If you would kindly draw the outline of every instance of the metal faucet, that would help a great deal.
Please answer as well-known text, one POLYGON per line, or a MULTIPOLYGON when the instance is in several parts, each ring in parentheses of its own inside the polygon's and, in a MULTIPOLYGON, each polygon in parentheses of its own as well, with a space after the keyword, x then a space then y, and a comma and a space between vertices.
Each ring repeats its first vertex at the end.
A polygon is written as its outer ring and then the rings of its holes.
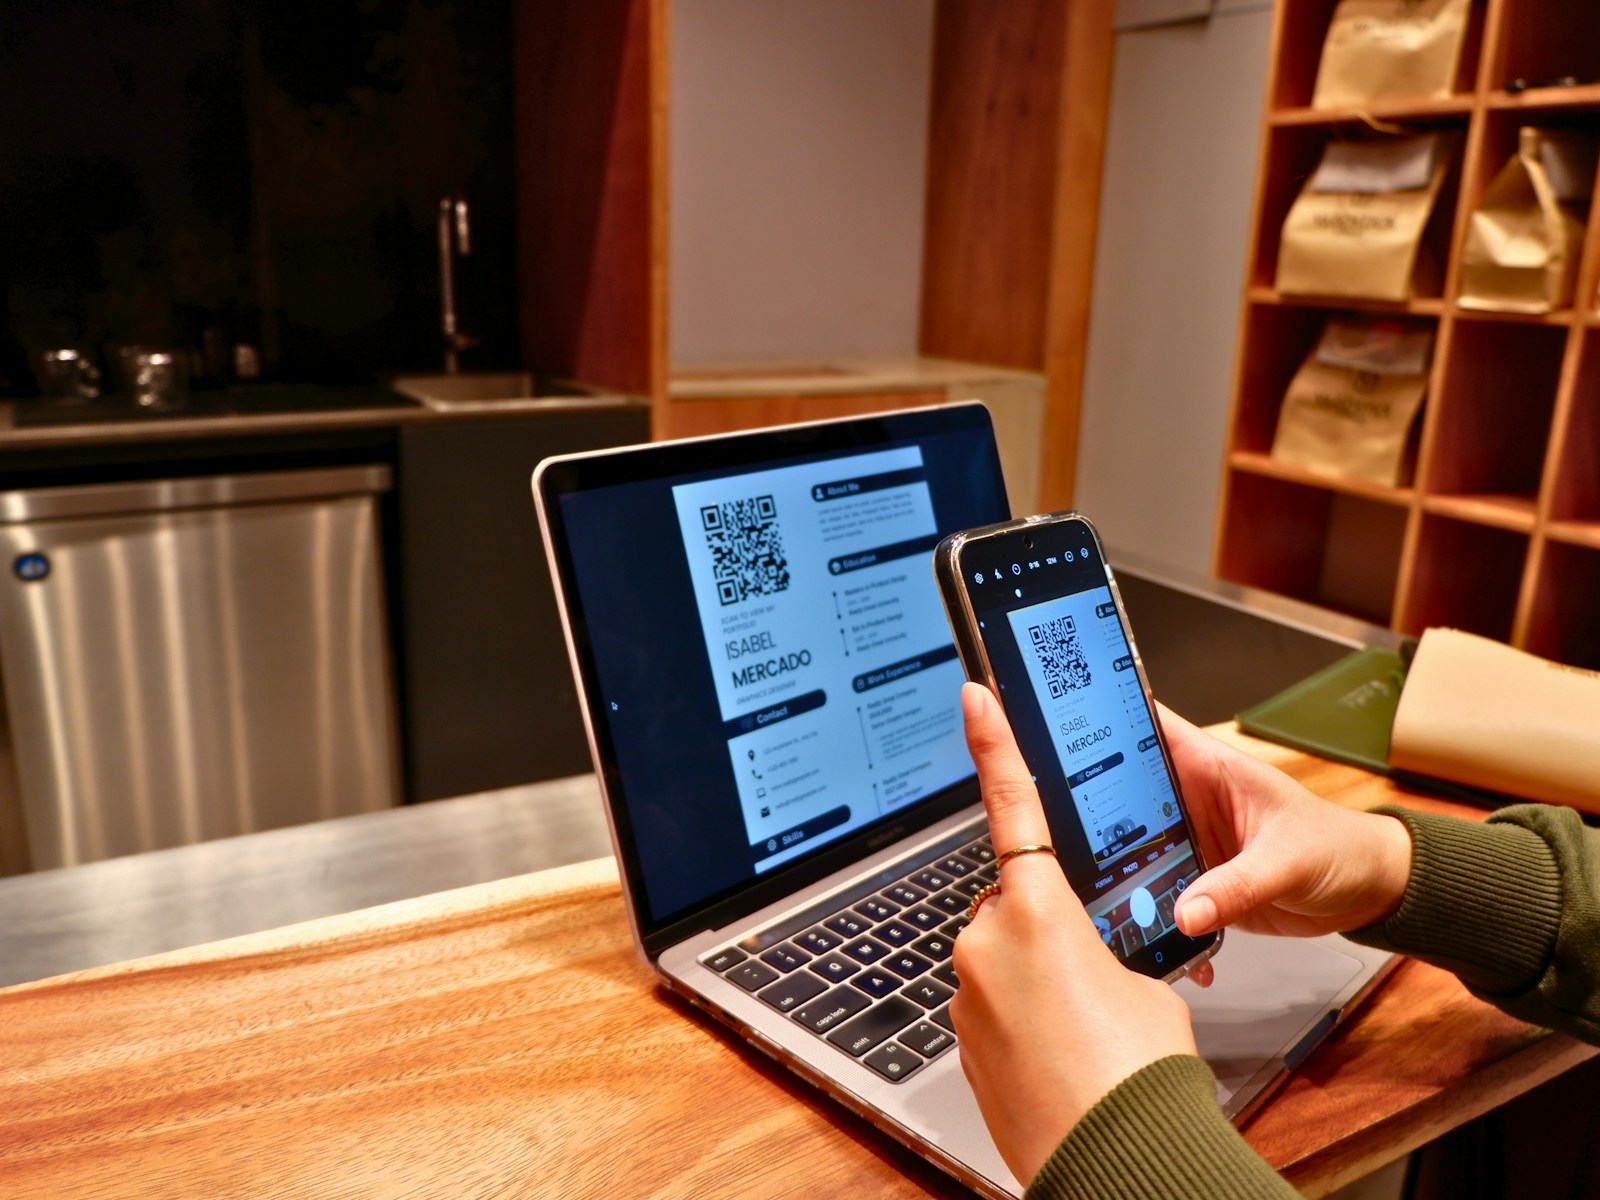
POLYGON ((445 348, 444 355, 445 373, 452 374, 459 372, 459 353, 478 344, 478 339, 460 331, 456 309, 454 269, 456 256, 468 256, 471 252, 468 202, 463 196, 453 195, 440 199, 437 223, 437 233, 441 287, 442 327, 445 348))

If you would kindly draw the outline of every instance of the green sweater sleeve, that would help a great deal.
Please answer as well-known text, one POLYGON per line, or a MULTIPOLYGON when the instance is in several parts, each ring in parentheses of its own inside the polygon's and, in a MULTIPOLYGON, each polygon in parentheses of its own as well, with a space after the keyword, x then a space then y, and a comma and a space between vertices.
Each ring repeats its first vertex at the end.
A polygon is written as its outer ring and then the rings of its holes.
POLYGON ((1458 975, 1474 994, 1524 1021, 1565 1032, 1591 1043, 1600 1043, 1600 830, 1586 828, 1575 811, 1562 807, 1525 804, 1509 807, 1480 822, 1389 807, 1379 809, 1408 825, 1413 845, 1412 875, 1400 908, 1386 921, 1346 935, 1362 944, 1401 952, 1444 967, 1458 975))
MULTIPOLYGON (((1345 935, 1362 944, 1404 953, 1450 969, 1476 994, 1518 1018, 1600 1044, 1600 830, 1586 828, 1574 810, 1552 806, 1520 805, 1499 811, 1484 823, 1396 808, 1378 809, 1406 823, 1413 842, 1413 872, 1400 908, 1386 921, 1345 935)), ((1204 1061, 1175 1055, 1144 1067, 1103 1097, 1065 1138, 1028 1187, 1025 1200, 1128 1200, 1188 1196, 1226 1196, 1249 1200, 1298 1195, 1240 1137, 1215 1102, 1214 1078, 1204 1061)))
POLYGON ((1228 1197, 1232 1200, 1287 1200, 1298 1195, 1242 1138, 1216 1103, 1214 1075, 1204 1061, 1191 1056, 1169 1056, 1143 1068, 1108 1092, 1072 1129, 1030 1183, 1024 1200, 1149 1200, 1162 1197, 1228 1197))

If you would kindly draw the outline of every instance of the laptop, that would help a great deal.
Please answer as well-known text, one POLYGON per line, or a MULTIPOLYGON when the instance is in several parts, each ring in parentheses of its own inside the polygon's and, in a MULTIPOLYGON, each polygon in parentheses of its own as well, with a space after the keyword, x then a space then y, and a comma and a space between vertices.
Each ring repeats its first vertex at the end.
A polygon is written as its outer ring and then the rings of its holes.
MULTIPOLYGON (((539 463, 532 485, 638 950, 667 987, 983 1196, 1020 1197, 1022 1190, 993 1147, 963 1073, 948 1002, 959 985, 949 958, 972 894, 997 874, 958 708, 962 672, 934 583, 930 554, 945 533, 1010 517, 990 415, 978 402, 563 456, 539 463)), ((1274 939, 1230 931, 1216 960, 1216 984, 1204 990, 1180 982, 1226 1113, 1241 1120, 1374 984, 1391 957, 1338 939, 1274 939)))

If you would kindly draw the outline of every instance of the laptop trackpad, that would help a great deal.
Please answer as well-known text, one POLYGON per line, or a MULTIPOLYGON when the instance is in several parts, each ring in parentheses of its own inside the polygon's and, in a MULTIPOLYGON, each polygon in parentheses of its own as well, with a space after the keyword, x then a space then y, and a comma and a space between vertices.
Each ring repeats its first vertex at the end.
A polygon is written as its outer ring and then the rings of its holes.
POLYGON ((1231 1113, 1276 1074, 1278 1062, 1343 1003, 1341 997, 1364 966, 1360 960, 1340 950, 1341 940, 1334 936, 1315 939, 1277 937, 1229 930, 1215 960, 1215 983, 1205 990, 1183 980, 1176 987, 1191 1008, 1198 1049, 1218 1077, 1218 1099, 1231 1113), (1237 1095, 1253 1082, 1246 1095, 1237 1095))

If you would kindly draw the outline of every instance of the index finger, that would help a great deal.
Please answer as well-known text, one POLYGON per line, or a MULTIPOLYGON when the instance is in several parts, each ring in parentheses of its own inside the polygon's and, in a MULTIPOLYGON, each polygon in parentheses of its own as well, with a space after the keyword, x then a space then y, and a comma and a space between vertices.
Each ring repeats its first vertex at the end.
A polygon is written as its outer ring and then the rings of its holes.
POLYGON ((995 853, 1002 854, 1019 846, 1050 843, 1050 832, 1036 786, 1016 744, 1014 735, 995 696, 981 684, 968 682, 963 685, 961 696, 967 743, 977 771, 995 853))

